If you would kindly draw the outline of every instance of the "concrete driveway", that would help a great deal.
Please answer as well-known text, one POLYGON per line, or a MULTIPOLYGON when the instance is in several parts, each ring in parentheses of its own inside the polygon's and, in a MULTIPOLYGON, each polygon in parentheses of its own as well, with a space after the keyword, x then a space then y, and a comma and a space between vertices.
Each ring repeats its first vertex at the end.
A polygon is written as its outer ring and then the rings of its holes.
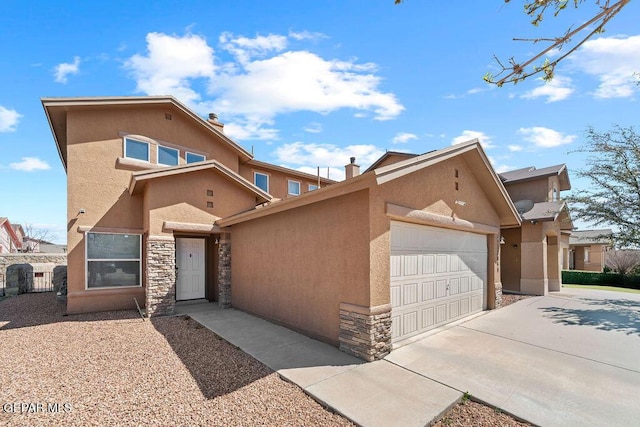
POLYGON ((580 425, 623 426, 640 425, 640 295, 564 288, 562 292, 550 296, 530 298, 496 311, 488 313, 393 351, 385 360, 462 392, 467 392, 479 399, 529 421, 543 426, 580 425))

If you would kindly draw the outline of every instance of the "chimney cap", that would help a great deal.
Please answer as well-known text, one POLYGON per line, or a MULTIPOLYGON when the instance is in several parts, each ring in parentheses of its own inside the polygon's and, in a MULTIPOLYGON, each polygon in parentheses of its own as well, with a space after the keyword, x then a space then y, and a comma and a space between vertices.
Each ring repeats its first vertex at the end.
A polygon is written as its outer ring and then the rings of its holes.
POLYGON ((218 117, 216 113, 209 113, 208 117, 209 117, 210 120, 214 120, 214 121, 218 119, 218 117))
POLYGON ((355 164, 356 158, 354 157, 350 157, 350 162, 351 164, 355 164))

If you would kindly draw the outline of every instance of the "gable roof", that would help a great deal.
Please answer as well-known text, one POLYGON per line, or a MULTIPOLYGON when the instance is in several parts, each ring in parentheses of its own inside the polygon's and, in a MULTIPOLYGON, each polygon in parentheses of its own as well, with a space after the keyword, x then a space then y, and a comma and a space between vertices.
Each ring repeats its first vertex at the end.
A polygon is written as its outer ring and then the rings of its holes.
POLYGON ((492 200, 500 219, 501 226, 520 226, 520 217, 502 183, 491 166, 478 140, 475 139, 466 143, 458 144, 444 149, 431 152, 389 165, 338 183, 292 198, 215 221, 219 226, 229 226, 286 210, 341 196, 400 178, 418 170, 457 156, 462 156, 472 172, 482 184, 488 198, 492 200))
POLYGON ((140 171, 132 173, 129 186, 129 194, 131 195, 139 193, 143 191, 148 181, 158 178, 170 176, 176 176, 191 172, 214 169, 230 180, 238 184, 248 191, 252 192, 263 202, 268 202, 274 200, 273 196, 259 188, 219 162, 215 160, 208 160, 208 161, 193 163, 158 169, 140 171))
POLYGON ((410 158, 417 157, 418 154, 409 153, 394 151, 387 151, 364 171, 363 173, 365 173, 375 169, 381 165, 385 161, 391 157, 401 157, 410 158))
POLYGON ((209 132, 220 139, 236 152, 244 163, 254 157, 247 151, 212 124, 196 114, 172 96, 145 96, 143 97, 87 97, 65 98, 42 98, 41 102, 54 137, 60 158, 66 172, 67 164, 67 139, 66 118, 67 112, 76 109, 92 109, 115 108, 126 106, 162 105, 171 106, 191 118, 198 125, 202 126, 209 132))
POLYGON ((560 164, 539 169, 533 166, 523 168, 511 171, 504 172, 499 175, 505 185, 512 184, 512 183, 530 181, 545 177, 557 175, 559 178, 561 190, 562 191, 571 189, 571 186, 566 165, 564 164, 560 164))
POLYGON ((474 139, 467 142, 456 144, 444 149, 433 151, 374 170, 378 184, 392 180, 448 159, 458 156, 462 156, 471 171, 480 183, 488 198, 492 200, 497 213, 500 218, 501 226, 507 227, 520 225, 520 216, 502 182, 494 170, 478 139, 474 139))
POLYGON ((605 245, 612 245, 612 229, 600 229, 598 230, 590 230, 572 231, 570 237, 569 243, 572 245, 592 245, 596 244, 605 245))

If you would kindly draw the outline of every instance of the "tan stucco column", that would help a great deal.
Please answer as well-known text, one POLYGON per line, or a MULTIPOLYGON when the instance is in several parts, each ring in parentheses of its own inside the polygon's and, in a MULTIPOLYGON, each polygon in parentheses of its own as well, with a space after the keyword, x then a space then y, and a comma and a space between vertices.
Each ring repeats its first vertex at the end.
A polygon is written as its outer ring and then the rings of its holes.
POLYGON ((547 264, 548 286, 548 291, 560 291, 561 287, 561 264, 560 257, 562 256, 557 236, 547 236, 547 264))
POLYGON ((522 260, 521 268, 520 291, 527 294, 538 295, 547 295, 548 291, 547 262, 547 249, 545 241, 539 242, 523 241, 521 244, 521 254, 522 260))

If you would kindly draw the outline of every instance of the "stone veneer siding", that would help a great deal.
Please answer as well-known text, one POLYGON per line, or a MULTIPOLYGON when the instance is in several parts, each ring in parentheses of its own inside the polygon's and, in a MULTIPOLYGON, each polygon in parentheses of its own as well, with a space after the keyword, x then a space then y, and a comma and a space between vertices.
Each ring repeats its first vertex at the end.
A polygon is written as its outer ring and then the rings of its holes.
POLYGON ((175 260, 176 253, 175 246, 175 240, 171 237, 157 237, 151 236, 147 238, 146 247, 146 312, 148 317, 174 314, 175 308, 176 279, 175 260))
POLYGON ((495 285, 495 304, 494 308, 496 309, 502 307, 502 283, 500 282, 496 282, 495 285))
POLYGON ((371 308, 342 303, 340 307, 340 333, 339 338, 340 350, 367 361, 380 360, 391 352, 391 306, 387 305, 371 308))
POLYGON ((221 235, 219 246, 218 277, 218 286, 219 290, 218 303, 221 308, 231 308, 231 249, 230 236, 226 235, 221 235))

